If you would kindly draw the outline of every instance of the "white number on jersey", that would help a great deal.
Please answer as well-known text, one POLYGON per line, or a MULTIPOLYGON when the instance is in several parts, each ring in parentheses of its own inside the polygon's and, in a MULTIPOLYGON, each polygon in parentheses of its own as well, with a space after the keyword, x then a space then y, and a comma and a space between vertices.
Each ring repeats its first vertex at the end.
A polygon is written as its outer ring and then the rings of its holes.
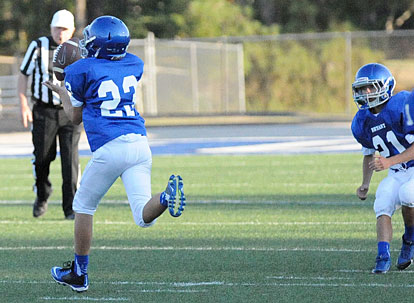
MULTIPOLYGON (((380 152, 381 156, 385 157, 389 157, 390 156, 390 152, 387 146, 384 141, 380 136, 376 135, 372 139, 373 144, 376 149, 380 149, 377 147, 381 147, 382 151, 380 152)), ((399 153, 402 153, 405 149, 403 145, 399 142, 395 135, 393 131, 388 131, 386 134, 386 140, 390 143, 397 149, 399 153)))
MULTIPOLYGON (((115 110, 118 106, 121 100, 120 91, 118 87, 113 80, 106 80, 101 83, 98 90, 98 94, 99 98, 103 98, 107 97, 108 93, 112 93, 112 99, 110 100, 103 101, 100 107, 102 116, 121 117, 123 116, 123 112, 121 109, 115 110)), ((132 86, 134 88, 133 99, 133 103, 135 106, 136 98, 136 89, 138 82, 136 78, 132 75, 130 76, 124 77, 123 81, 122 90, 125 94, 130 92, 132 86)), ((133 105, 123 105, 127 116, 134 116, 135 114, 133 109, 133 105)))
POLYGON ((409 104, 406 104, 405 107, 406 114, 407 120, 407 122, 406 122, 408 126, 412 126, 414 123, 414 122, 411 116, 410 112, 410 108, 409 104))

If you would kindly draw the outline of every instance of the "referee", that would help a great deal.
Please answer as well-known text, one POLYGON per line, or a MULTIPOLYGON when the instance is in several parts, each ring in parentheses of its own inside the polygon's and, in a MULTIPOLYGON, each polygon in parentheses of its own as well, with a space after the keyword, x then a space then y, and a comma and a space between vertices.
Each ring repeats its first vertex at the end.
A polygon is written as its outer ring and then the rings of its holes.
POLYGON ((57 148, 57 136, 60 149, 62 177, 62 205, 65 219, 74 219, 74 213, 72 209, 73 198, 77 188, 79 169, 78 144, 81 130, 79 126, 72 124, 64 112, 59 96, 46 88, 41 82, 53 79, 54 83, 59 83, 53 74, 52 63, 54 52, 58 45, 71 38, 75 30, 73 14, 66 10, 59 10, 53 16, 51 23, 51 36, 43 36, 31 42, 27 50, 20 68, 20 73, 18 79, 18 92, 21 108, 22 120, 24 127, 28 128, 28 122, 32 122, 32 139, 34 147, 33 169, 35 181, 34 190, 36 197, 33 207, 33 217, 43 216, 47 209, 47 202, 52 192, 52 185, 49 179, 50 164, 56 158, 57 148), (29 76, 32 76, 31 91, 31 99, 33 106, 31 111, 26 95, 29 76))

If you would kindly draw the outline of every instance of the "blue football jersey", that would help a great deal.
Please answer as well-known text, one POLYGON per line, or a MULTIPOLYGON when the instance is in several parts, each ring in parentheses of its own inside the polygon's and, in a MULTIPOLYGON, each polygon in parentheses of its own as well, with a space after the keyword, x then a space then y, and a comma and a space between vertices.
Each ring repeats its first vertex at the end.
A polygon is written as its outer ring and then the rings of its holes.
MULTIPOLYGON (((379 114, 372 114, 368 109, 359 110, 353 119, 351 129, 356 140, 365 148, 376 150, 384 157, 389 157, 401 153, 411 145, 414 141, 414 130, 412 118, 414 115, 414 94, 407 91, 402 91, 391 97, 379 114)), ((410 167, 414 166, 414 161, 410 161, 402 165, 396 165, 395 169, 410 167)))
POLYGON ((117 61, 113 61, 105 59, 89 58, 82 59, 65 68, 65 85, 71 96, 71 102, 74 107, 79 107, 83 106, 82 117, 89 144, 92 152, 93 152, 106 143, 122 135, 132 133, 146 135, 146 130, 144 124, 144 120, 135 109, 136 93, 137 86, 143 72, 143 61, 135 55, 127 53, 123 59, 117 61))

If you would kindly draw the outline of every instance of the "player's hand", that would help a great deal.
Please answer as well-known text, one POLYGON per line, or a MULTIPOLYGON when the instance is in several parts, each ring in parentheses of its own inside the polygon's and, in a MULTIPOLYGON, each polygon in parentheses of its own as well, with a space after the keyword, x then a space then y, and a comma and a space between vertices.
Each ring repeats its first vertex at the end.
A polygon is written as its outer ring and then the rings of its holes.
POLYGON ((362 184, 357 190, 356 193, 359 199, 364 200, 367 198, 368 191, 369 189, 369 185, 362 184))
POLYGON ((383 157, 379 155, 375 155, 373 161, 372 160, 369 164, 369 168, 377 172, 387 169, 391 166, 390 161, 388 158, 383 157))
POLYGON ((32 122, 33 120, 32 112, 29 106, 27 105, 23 105, 25 106, 21 106, 21 110, 22 120, 23 125, 26 129, 28 126, 28 122, 32 122))
POLYGON ((59 94, 64 93, 66 93, 66 88, 63 86, 58 85, 53 83, 53 82, 49 80, 42 83, 42 84, 49 88, 51 90, 59 94))

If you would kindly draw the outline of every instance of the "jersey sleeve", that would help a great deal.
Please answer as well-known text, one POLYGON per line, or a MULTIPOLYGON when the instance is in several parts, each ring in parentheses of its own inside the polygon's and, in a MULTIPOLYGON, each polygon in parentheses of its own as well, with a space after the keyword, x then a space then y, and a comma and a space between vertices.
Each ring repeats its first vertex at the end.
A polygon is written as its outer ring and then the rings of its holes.
POLYGON ((375 149, 368 148, 362 147, 362 153, 364 156, 373 155, 375 153, 375 149))
POLYGON ((38 54, 37 53, 38 44, 36 41, 32 41, 28 47, 22 62, 20 68, 21 73, 27 76, 31 75, 32 74, 35 67, 35 62, 37 58, 38 54))
POLYGON ((74 72, 74 69, 71 69, 65 68, 65 86, 68 91, 70 95, 70 99, 73 107, 80 107, 84 105, 84 97, 85 93, 84 91, 85 77, 84 73, 78 73, 74 72))
MULTIPOLYGON (((359 111, 356 116, 354 118, 351 125, 351 130, 354 137, 358 143, 360 143, 365 150, 375 150, 370 142, 370 141, 367 135, 366 135, 362 126, 363 125, 362 120, 361 118, 360 118, 359 111)), ((363 152, 365 156, 365 151, 363 151, 363 152)))
POLYGON ((414 89, 406 98, 404 104, 403 113, 404 123, 405 129, 407 134, 414 134, 414 89))

